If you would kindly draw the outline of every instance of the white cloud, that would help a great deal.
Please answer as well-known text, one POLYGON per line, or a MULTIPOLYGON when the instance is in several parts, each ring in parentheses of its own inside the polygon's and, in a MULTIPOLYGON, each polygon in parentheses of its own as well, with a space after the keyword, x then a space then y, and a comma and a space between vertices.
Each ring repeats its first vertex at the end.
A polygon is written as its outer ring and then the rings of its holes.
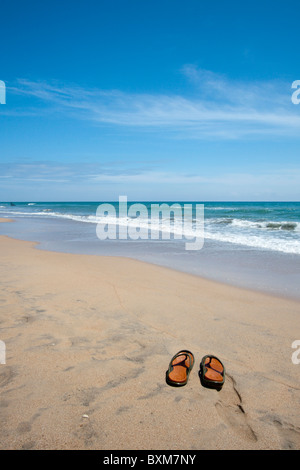
POLYGON ((52 112, 58 111, 70 117, 87 120, 99 124, 131 127, 137 129, 162 131, 181 139, 209 138, 226 139, 237 139, 245 137, 282 136, 300 137, 300 114, 298 108, 291 104, 289 85, 280 81, 258 82, 246 82, 230 80, 212 72, 198 69, 191 65, 187 65, 181 70, 187 78, 193 82, 193 97, 173 94, 152 94, 126 93, 118 90, 84 89, 77 86, 60 85, 52 83, 34 82, 19 80, 17 86, 11 88, 12 92, 37 98, 41 102, 36 108, 36 112, 44 112, 45 108, 52 112))

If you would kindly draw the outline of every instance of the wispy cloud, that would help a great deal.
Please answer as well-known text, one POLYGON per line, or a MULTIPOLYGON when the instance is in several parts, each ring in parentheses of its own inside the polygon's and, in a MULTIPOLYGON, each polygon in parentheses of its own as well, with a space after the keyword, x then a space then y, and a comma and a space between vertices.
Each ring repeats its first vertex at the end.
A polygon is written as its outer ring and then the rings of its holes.
POLYGON ((99 165, 95 164, 67 164, 63 165, 53 162, 44 162, 34 161, 30 163, 20 163, 0 164, 0 179, 8 179, 12 178, 16 180, 45 181, 57 180, 57 174, 64 181, 73 181, 77 179, 88 181, 92 183, 118 183, 123 182, 130 183, 139 182, 137 183, 182 184, 191 184, 195 183, 206 184, 238 185, 239 186, 253 184, 263 184, 268 179, 279 185, 284 181, 290 184, 298 184, 300 177, 300 171, 298 168, 270 169, 264 172, 257 173, 245 172, 214 172, 214 175, 184 171, 179 172, 175 169, 162 170, 155 166, 149 167, 141 167, 135 166, 129 167, 123 164, 117 167, 112 163, 103 164, 99 165))
POLYGON ((11 92, 33 97, 39 100, 35 112, 45 112, 45 108, 53 113, 58 112, 73 118, 88 120, 96 124, 131 127, 136 129, 159 130, 173 134, 176 138, 203 138, 236 139, 247 136, 266 136, 275 135, 300 137, 300 113, 296 106, 291 104, 291 96, 289 84, 278 81, 260 82, 245 82, 229 79, 213 72, 199 69, 192 65, 185 65, 181 71, 192 84, 194 93, 188 95, 166 94, 127 93, 117 90, 85 89, 80 87, 54 83, 36 82, 25 80, 19 80, 15 87, 10 87, 11 92))
POLYGON ((85 181, 89 182, 106 181, 114 182, 120 180, 126 180, 131 181, 140 178, 144 175, 151 174, 155 176, 155 172, 153 164, 149 165, 146 161, 143 166, 139 166, 135 163, 131 164, 128 163, 124 164, 115 161, 98 163, 78 162, 65 163, 63 164, 53 161, 32 161, 23 163, 18 162, 8 163, 0 163, 0 180, 10 179, 26 181, 58 181, 58 175, 60 182, 75 181, 85 181))
MULTIPOLYGON (((74 191, 86 200, 114 198, 121 194, 126 194, 133 200, 144 199, 146 194, 151 194, 150 198, 155 199, 155 197, 174 200, 181 197, 188 199, 203 198, 207 200, 214 198, 229 199, 236 200, 249 199, 249 192, 252 200, 278 200, 278 194, 284 194, 284 200, 299 200, 299 190, 300 170, 296 166, 278 169, 270 168, 258 172, 254 171, 244 171, 240 169, 224 171, 215 169, 213 173, 209 171, 191 171, 187 169, 179 171, 175 168, 162 169, 154 165, 146 167, 136 166, 129 167, 125 163, 116 165, 111 162, 99 165, 93 164, 69 164, 61 165, 57 162, 44 162, 34 161, 30 163, 0 164, 0 186, 6 195, 7 190, 17 191, 19 187, 27 188, 30 192, 32 187, 47 200, 49 188, 55 187, 54 201, 67 196, 70 190, 74 191), (153 188, 159 188, 159 195, 153 195, 153 188), (189 188, 189 196, 187 196, 184 188, 189 188)), ((31 193, 30 200, 35 195, 31 193)), ((2 199, 7 200, 7 195, 2 199)))

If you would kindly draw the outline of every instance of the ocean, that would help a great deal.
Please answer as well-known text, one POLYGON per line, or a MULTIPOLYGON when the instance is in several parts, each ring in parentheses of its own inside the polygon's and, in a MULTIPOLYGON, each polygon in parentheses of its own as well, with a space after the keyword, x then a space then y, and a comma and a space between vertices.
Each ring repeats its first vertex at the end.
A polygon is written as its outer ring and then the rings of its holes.
POLYGON ((196 210, 197 205, 204 204, 204 245, 200 251, 189 251, 185 249, 186 238, 178 238, 181 225, 181 212, 171 213, 171 218, 161 218, 159 229, 148 219, 152 206, 163 202, 138 202, 146 209, 137 213, 134 209, 136 202, 128 202, 128 212, 125 216, 119 212, 119 202, 106 202, 113 210, 105 216, 99 216, 98 208, 101 202, 29 202, 0 203, 0 217, 9 217, 15 220, 15 224, 1 224, 0 233, 22 239, 40 242, 39 248, 72 253, 95 254, 114 256, 126 256, 232 284, 296 298, 300 298, 299 290, 300 282, 300 202, 168 202, 163 203, 170 205, 176 204, 183 209, 185 204, 192 222, 188 236, 192 237, 198 222, 196 210), (98 224, 103 226, 108 223, 112 227, 126 227, 136 234, 136 239, 116 239, 99 240, 96 232, 98 224), (151 229, 156 230, 155 239, 145 236, 151 229), (144 238, 139 240, 139 233, 144 234, 144 238))

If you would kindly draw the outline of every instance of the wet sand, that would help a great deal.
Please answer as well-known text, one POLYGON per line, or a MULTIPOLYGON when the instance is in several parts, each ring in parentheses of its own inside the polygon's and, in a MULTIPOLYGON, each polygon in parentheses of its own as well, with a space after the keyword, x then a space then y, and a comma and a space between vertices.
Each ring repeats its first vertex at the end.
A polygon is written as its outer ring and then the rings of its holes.
POLYGON ((199 277, 129 259, 49 252, 35 249, 35 244, 0 236, 1 283, 0 288, 0 339, 6 343, 6 364, 0 364, 0 449, 145 449, 149 450, 244 449, 300 449, 300 366, 292 363, 292 341, 299 339, 300 303, 209 281, 199 277), (171 356, 184 347, 195 354, 195 364, 186 387, 169 387, 164 380, 171 356), (201 385, 198 374, 201 358, 208 353, 219 356, 227 370, 225 385, 221 391, 209 390, 201 385))

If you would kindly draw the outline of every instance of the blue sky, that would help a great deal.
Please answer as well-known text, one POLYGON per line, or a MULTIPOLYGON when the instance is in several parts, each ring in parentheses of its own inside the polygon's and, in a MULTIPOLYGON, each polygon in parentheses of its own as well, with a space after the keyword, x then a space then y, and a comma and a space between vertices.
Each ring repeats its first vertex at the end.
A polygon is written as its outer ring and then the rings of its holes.
POLYGON ((300 200, 300 106, 292 103, 292 82, 300 79, 299 60, 299 34, 300 2, 296 0, 282 2, 260 1, 243 2, 218 0, 214 2, 195 0, 185 2, 174 0, 51 1, 10 1, 1 3, 1 46, 0 79, 6 83, 6 105, 0 105, 0 201, 117 200, 120 195, 127 195, 129 200, 195 200, 199 201, 242 200, 300 200))

